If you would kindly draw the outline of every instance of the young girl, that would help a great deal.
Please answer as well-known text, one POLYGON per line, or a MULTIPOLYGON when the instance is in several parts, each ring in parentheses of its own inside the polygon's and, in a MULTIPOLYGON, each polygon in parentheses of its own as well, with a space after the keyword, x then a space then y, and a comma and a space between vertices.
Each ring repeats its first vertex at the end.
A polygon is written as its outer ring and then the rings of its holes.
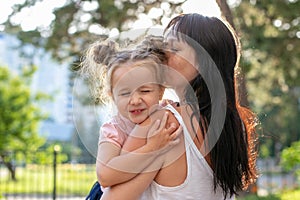
POLYGON ((145 42, 134 50, 116 51, 115 43, 111 42, 105 44, 98 42, 94 43, 88 50, 84 61, 83 61, 81 70, 91 75, 93 85, 97 87, 96 99, 104 102, 108 99, 102 94, 107 93, 117 107, 118 113, 111 120, 103 124, 100 130, 100 135, 96 165, 98 180, 102 187, 106 187, 122 183, 131 179, 150 165, 152 169, 158 169, 162 166, 153 166, 154 159, 158 159, 164 152, 176 145, 179 141, 178 136, 182 131, 174 117, 169 117, 169 113, 165 111, 164 116, 152 115, 162 120, 155 120, 149 115, 162 107, 158 105, 164 93, 163 80, 163 76, 161 63, 165 57, 161 49, 162 42, 162 38, 148 38, 151 42, 145 42), (131 153, 121 152, 122 147, 129 134, 134 137, 147 138, 146 144, 131 153))

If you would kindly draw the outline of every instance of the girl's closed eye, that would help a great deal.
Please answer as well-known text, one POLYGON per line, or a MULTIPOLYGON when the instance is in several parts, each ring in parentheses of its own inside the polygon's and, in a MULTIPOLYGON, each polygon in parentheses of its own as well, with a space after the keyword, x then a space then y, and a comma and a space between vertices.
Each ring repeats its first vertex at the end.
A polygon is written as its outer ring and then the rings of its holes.
POLYGON ((149 93, 153 91, 153 90, 148 89, 144 89, 139 92, 144 93, 149 93))
POLYGON ((123 91, 125 92, 121 92, 117 95, 120 96, 125 96, 123 97, 127 96, 130 96, 131 93, 128 91, 123 91))
POLYGON ((155 89, 153 85, 151 83, 150 85, 144 86, 143 85, 140 89, 139 87, 139 92, 145 94, 153 92, 155 89))

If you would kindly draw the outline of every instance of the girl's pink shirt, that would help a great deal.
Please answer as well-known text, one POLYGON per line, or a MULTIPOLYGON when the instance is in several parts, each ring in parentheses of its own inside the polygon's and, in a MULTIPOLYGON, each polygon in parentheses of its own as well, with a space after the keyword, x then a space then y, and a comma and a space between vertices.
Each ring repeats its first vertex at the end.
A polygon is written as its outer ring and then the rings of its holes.
POLYGON ((129 120, 119 114, 115 116, 111 119, 111 120, 103 124, 100 129, 100 133, 99 144, 103 142, 110 142, 116 145, 122 149, 123 145, 128 137, 128 136, 134 128, 135 124, 129 120))
MULTIPOLYGON (((113 117, 110 121, 106 122, 101 126, 100 131, 99 144, 103 142, 110 142, 116 145, 122 149, 123 145, 128 137, 128 136, 132 131, 136 124, 135 124, 128 119, 124 117, 119 113, 113 117)), ((171 100, 165 99, 164 99, 159 103, 160 107, 165 107, 166 105, 176 103, 171 100)))

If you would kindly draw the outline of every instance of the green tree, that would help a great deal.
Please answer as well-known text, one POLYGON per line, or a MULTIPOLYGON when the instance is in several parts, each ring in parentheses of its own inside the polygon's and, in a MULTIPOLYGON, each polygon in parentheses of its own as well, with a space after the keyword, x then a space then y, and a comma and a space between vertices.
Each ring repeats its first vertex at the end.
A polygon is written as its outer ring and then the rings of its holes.
POLYGON ((32 159, 31 160, 32 163, 41 164, 43 165, 48 164, 52 164, 54 159, 54 151, 58 152, 57 153, 56 163, 62 163, 68 160, 68 154, 66 153, 66 149, 69 148, 68 144, 64 144, 60 142, 53 142, 49 143, 49 142, 44 145, 34 154, 32 159))
POLYGON ((13 11, 8 20, 4 23, 6 32, 17 35, 18 38, 24 43, 29 43, 39 47, 45 48, 49 52, 51 52, 54 58, 61 61, 70 58, 76 61, 81 54, 82 50, 86 49, 87 45, 102 37, 106 38, 112 29, 116 29, 120 31, 125 31, 129 29, 134 21, 143 13, 147 14, 154 8, 159 9, 160 14, 152 19, 153 24, 160 24, 163 17, 171 16, 172 14, 181 12, 180 6, 185 0, 160 0, 156 1, 152 0, 144 0, 140 1, 134 0, 83 0, 67 1, 65 5, 54 10, 55 18, 49 27, 37 27, 36 30, 24 32, 18 24, 14 24, 11 19, 24 8, 31 7, 42 1, 40 0, 33 0, 29 1, 25 1, 21 4, 15 4, 13 11), (90 30, 94 27, 102 29, 97 33, 90 30), (85 16, 84 21, 82 16, 85 16))
POLYGON ((261 122, 260 142, 261 144, 261 157, 274 156, 280 159, 280 151, 285 147, 290 146, 292 142, 300 139, 300 109, 299 105, 300 94, 299 90, 300 82, 300 15, 298 11, 300 10, 300 1, 291 0, 287 1, 278 0, 274 1, 267 0, 253 1, 243 0, 233 8, 234 22, 240 31, 243 53, 241 66, 246 73, 247 88, 249 95, 248 99, 252 106, 258 114, 261 122))
POLYGON ((35 67, 24 68, 21 75, 15 75, 7 67, 0 67, 0 105, 1 109, 0 116, 0 158, 11 174, 11 179, 16 180, 15 167, 14 163, 16 158, 21 156, 24 160, 29 155, 36 151, 42 144, 43 146, 45 140, 38 135, 39 123, 45 117, 35 103, 44 98, 44 94, 32 94, 28 85, 35 70, 35 67))
POLYGON ((285 169, 289 171, 294 170, 296 170, 296 173, 299 177, 300 175, 300 141, 296 141, 298 142, 293 142, 291 146, 287 148, 284 149, 281 154, 281 164, 284 168, 285 169))
MULTIPOLYGON (((248 0, 235 1, 229 8, 226 0, 216 0, 224 16, 235 28, 241 37, 242 49, 242 61, 240 65, 245 73, 246 87, 249 94, 248 101, 258 114, 262 128, 260 134, 261 152, 261 156, 278 156, 281 149, 288 146, 293 142, 300 139, 300 114, 299 110, 300 84, 299 76, 300 72, 300 18, 299 14, 300 6, 300 0, 262 0, 258 1, 248 0)), ((128 30, 130 26, 142 13, 147 14, 153 9, 159 9, 162 13, 152 19, 154 24, 160 24, 163 18, 181 12, 180 6, 185 0, 161 0, 157 1, 149 0, 138 1, 134 0, 95 0, 69 1, 63 6, 54 11, 55 19, 49 27, 39 27, 34 31, 23 32, 18 24, 13 24, 11 19, 24 8, 34 5, 41 0, 26 1, 22 4, 15 5, 14 10, 5 24, 5 32, 16 34, 23 43, 30 43, 43 48, 51 52, 54 58, 61 60, 71 57, 73 61, 79 59, 81 52, 92 41, 101 37, 107 37, 108 33, 114 28, 120 31, 128 30), (102 27, 102 33, 98 34, 89 30, 94 26, 102 27), (95 5, 91 10, 85 7, 89 4, 95 5), (85 21, 80 17, 85 16, 85 21)))

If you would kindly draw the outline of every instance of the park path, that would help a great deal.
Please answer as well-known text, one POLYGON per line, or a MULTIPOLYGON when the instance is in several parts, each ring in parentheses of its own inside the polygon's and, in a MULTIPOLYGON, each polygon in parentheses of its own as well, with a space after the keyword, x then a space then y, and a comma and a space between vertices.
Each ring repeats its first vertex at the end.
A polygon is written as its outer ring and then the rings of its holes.
MULTIPOLYGON (((15 195, 11 194, 9 194, 4 195, 4 200, 53 200, 53 198, 52 196, 32 195, 23 195, 19 194, 15 195)), ((85 200, 85 197, 71 196, 57 196, 55 200, 85 200)))

